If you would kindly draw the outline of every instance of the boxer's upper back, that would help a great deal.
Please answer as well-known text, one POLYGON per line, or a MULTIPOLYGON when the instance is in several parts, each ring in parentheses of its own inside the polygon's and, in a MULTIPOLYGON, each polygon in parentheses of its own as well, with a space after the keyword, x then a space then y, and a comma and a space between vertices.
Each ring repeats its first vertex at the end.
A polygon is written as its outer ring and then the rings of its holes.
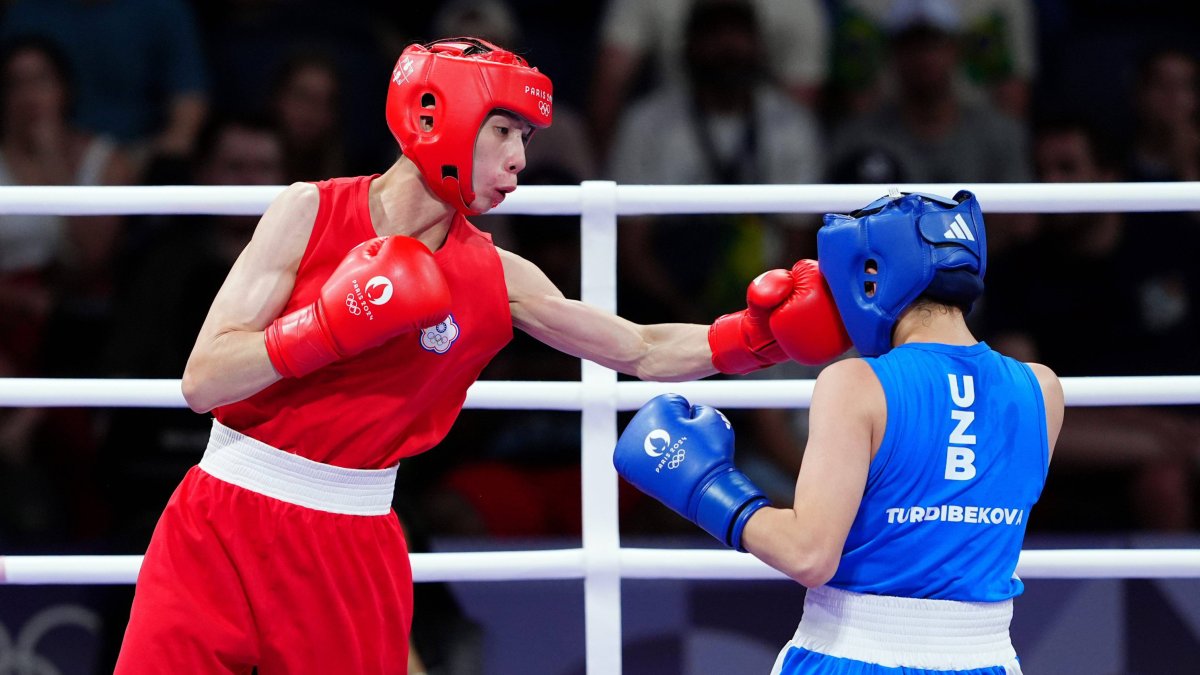
POLYGON ((887 404, 887 423, 880 449, 873 460, 860 508, 846 542, 839 568, 829 585, 847 590, 888 595, 992 602, 1021 593, 1021 582, 1013 577, 1030 510, 1043 486, 1048 465, 1046 421, 1041 388, 1028 366, 994 352, 983 343, 967 347, 913 342, 868 361, 882 384, 887 404))

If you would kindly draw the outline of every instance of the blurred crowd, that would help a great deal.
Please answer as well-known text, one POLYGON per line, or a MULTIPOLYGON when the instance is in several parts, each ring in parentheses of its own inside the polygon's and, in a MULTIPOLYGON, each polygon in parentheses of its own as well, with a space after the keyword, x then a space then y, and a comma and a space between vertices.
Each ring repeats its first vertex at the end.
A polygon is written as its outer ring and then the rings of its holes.
MULTIPOLYGON (((521 53, 555 80, 555 123, 533 140, 521 184, 573 184, 593 178, 641 184, 1200 181, 1197 14, 1179 3, 1064 0, 596 0, 452 0, 430 3, 286 0, 9 0, 0 4, 0 185, 273 185, 384 171, 397 155, 382 116, 388 72, 405 44, 458 35, 482 36, 521 53)), ((178 378, 214 293, 254 228, 254 216, 2 216, 0 220, 0 377, 178 378)), ((1200 217, 1195 213, 989 214, 988 292, 970 319, 978 336, 1008 355, 1047 363, 1062 376, 1200 374, 1200 217)), ((141 552, 171 490, 204 450, 210 420, 184 409, 0 409, 0 552, 141 552)), ((418 551, 437 537, 580 537, 579 415, 567 412, 467 411, 441 448, 402 465, 396 505, 418 551)), ((1191 407, 1070 409, 1045 495, 1029 526, 1033 532, 1195 531, 1199 512, 1200 413, 1191 407)), ((761 271, 815 255, 816 215, 627 217, 619 229, 619 312, 635 321, 709 321, 743 305, 746 283, 761 271)), ((741 461, 779 504, 789 502, 805 439, 804 410, 733 411, 741 461)), ((485 215, 477 221, 498 243, 539 264, 568 296, 579 297, 577 218, 485 215)), ((578 363, 519 334, 485 374, 486 379, 578 379, 578 363)), ((622 494, 623 529, 632 534, 692 534, 685 522, 631 492, 622 494)), ((755 376, 808 379, 816 370, 783 365, 755 376)))

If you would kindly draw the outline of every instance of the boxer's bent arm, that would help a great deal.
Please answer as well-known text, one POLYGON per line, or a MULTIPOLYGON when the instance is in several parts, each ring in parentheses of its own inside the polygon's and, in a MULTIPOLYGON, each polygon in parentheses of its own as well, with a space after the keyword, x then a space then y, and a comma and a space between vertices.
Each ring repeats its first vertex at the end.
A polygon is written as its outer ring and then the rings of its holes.
POLYGON ((743 546, 758 558, 809 588, 825 584, 836 572, 847 536, 856 516, 866 484, 873 453, 880 443, 886 422, 886 402, 882 387, 868 364, 860 359, 849 359, 827 366, 818 377, 811 402, 809 436, 796 486, 793 509, 762 508, 751 517, 743 533, 743 546))
POLYGON ((673 323, 640 325, 579 301, 567 299, 537 266, 510 252, 500 250, 514 325, 544 343, 568 354, 593 361, 611 369, 646 380, 665 381, 686 381, 714 374, 707 334, 708 325, 673 323))
POLYGON ((312 184, 298 183, 289 187, 275 199, 261 218, 249 243, 235 262, 212 304, 199 333, 183 374, 183 393, 190 407, 197 412, 206 412, 217 406, 245 399, 281 379, 268 358, 262 331, 283 311, 293 290, 296 272, 308 242, 316 216, 319 197, 318 189, 312 184))

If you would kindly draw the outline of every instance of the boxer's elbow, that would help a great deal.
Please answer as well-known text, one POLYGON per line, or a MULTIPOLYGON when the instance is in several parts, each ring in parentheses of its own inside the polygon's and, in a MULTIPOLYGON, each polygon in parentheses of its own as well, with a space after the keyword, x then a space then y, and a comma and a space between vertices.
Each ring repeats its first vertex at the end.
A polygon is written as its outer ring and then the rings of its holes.
POLYGON ((842 549, 835 536, 812 525, 812 520, 802 516, 792 509, 763 508, 756 512, 747 523, 743 535, 743 543, 747 550, 789 578, 809 588, 824 585, 833 577, 839 565, 842 549))
POLYGON ((812 588, 824 585, 833 577, 839 564, 841 551, 831 546, 824 545, 819 539, 806 532, 794 532, 789 536, 778 539, 782 547, 775 552, 776 567, 790 578, 808 588, 812 588))
POLYGON ((830 555, 820 550, 812 550, 789 557, 787 566, 783 571, 790 578, 809 589, 825 585, 834 575, 837 569, 840 558, 838 555, 830 555))
POLYGON ((211 377, 207 377, 202 366, 196 364, 193 360, 189 360, 182 377, 181 386, 183 396, 189 408, 198 413, 208 413, 220 403, 213 386, 211 377))

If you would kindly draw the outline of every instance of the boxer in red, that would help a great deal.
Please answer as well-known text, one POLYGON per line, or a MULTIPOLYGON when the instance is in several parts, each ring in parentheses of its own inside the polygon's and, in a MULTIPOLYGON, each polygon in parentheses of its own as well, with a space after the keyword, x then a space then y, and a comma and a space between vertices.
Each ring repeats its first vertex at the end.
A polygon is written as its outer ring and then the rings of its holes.
POLYGON ((535 265, 495 246, 465 218, 491 210, 516 188, 530 134, 552 122, 551 80, 516 55, 481 40, 461 38, 405 48, 392 74, 385 116, 403 154, 384 174, 289 186, 272 202, 214 300, 183 375, 183 395, 196 412, 214 411, 214 427, 201 464, 191 469, 165 508, 145 556, 116 673, 376 673, 405 673, 412 612, 412 579, 406 544, 390 505, 398 461, 429 449, 445 436, 482 368, 511 339, 514 326, 567 353, 649 380, 685 380, 721 372, 744 373, 792 358, 814 363, 830 360, 850 346, 831 297, 812 260, 763 274, 750 285, 748 308, 719 318, 710 326, 683 324, 638 325, 564 296, 535 265))

